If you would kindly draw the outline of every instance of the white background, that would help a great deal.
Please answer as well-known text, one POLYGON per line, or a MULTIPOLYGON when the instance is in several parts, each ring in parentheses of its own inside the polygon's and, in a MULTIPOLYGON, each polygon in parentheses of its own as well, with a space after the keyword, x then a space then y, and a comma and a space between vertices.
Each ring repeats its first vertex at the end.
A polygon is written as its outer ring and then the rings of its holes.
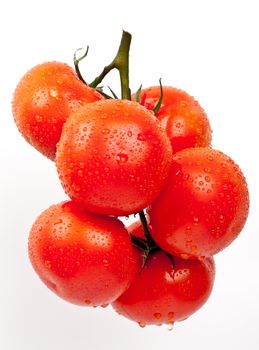
MULTIPOLYGON (((259 350, 259 253, 259 195, 258 182, 259 176, 258 139, 259 102, 259 67, 258 39, 259 27, 257 1, 175 1, 144 1, 132 2, 107 0, 91 1, 25 1, 1 1, 0 15, 0 206, 0 348, 4 350, 37 350, 164 349, 199 350, 240 349, 259 350), (156 85, 161 76, 165 85, 172 85, 183 89, 196 97, 209 116, 213 130, 213 146, 231 156, 242 168, 247 178, 251 196, 251 209, 247 225, 237 240, 227 249, 216 257, 217 273, 214 290, 208 302, 201 310, 184 322, 176 324, 173 331, 169 332, 166 327, 148 327, 141 329, 138 325, 115 314, 111 308, 101 309, 81 308, 65 302, 55 296, 41 283, 31 267, 27 255, 27 239, 30 228, 36 216, 49 206, 66 198, 59 183, 54 164, 39 154, 22 139, 13 122, 11 110, 12 93, 20 77, 34 65, 49 60, 59 60, 71 64, 74 50, 89 43, 91 52, 81 67, 86 80, 91 81, 115 55, 120 40, 122 28, 130 31, 133 36, 131 51, 131 86, 134 91, 141 83, 145 86, 156 85)), ((108 80, 110 85, 117 88, 118 77, 113 73, 108 80)))

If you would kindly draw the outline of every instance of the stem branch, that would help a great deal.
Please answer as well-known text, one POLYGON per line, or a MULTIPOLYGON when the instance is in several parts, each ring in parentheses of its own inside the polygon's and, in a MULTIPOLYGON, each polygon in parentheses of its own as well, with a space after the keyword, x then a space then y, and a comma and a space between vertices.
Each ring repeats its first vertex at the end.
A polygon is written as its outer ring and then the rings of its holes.
POLYGON ((119 71, 121 84, 121 93, 122 99, 126 99, 130 100, 131 96, 129 85, 129 53, 131 41, 131 34, 125 31, 123 31, 119 48, 117 53, 115 57, 111 63, 104 68, 100 75, 95 78, 88 86, 95 88, 101 83, 104 78, 111 70, 116 69, 119 71))
POLYGON ((77 57, 77 52, 83 49, 81 48, 76 50, 74 54, 74 59, 73 57, 74 62, 75 70, 79 79, 85 84, 87 85, 86 81, 84 79, 81 74, 79 67, 79 62, 84 59, 87 55, 89 50, 89 46, 87 46, 87 48, 84 54, 78 58, 77 57))

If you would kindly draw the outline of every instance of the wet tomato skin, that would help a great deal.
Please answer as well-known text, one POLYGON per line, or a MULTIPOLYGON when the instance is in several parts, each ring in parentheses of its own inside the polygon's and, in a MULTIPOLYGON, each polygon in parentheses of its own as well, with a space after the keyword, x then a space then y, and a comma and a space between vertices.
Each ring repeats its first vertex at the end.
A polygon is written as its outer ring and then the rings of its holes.
MULTIPOLYGON (((159 119, 169 138, 174 152, 175 153, 185 148, 194 147, 206 147, 211 145, 212 133, 208 117, 200 105, 194 98, 183 91, 172 87, 165 86, 163 89, 163 102, 157 114, 157 118, 159 119)), ((140 103, 147 108, 152 110, 158 101, 160 96, 160 87, 156 86, 142 90, 140 103)))
POLYGON ((195 100, 191 101, 182 102, 162 108, 158 113, 157 116, 165 130, 171 142, 174 153, 186 148, 193 147, 206 147, 211 145, 212 133, 209 121, 204 111, 195 100))
POLYGON ((135 213, 149 205, 159 193, 167 177, 172 159, 172 152, 169 140, 159 122, 152 113, 135 102, 123 100, 105 100, 84 106, 73 113, 65 123, 57 150, 56 163, 60 179, 64 189, 70 198, 80 203, 87 211, 99 214, 119 216, 135 213))
POLYGON ((152 237, 161 248, 172 254, 188 258, 193 257, 210 256, 219 252, 231 243, 238 235, 242 229, 248 216, 249 202, 249 196, 246 181, 239 167, 227 156, 221 152, 210 148, 190 148, 180 151, 174 155, 169 177, 163 190, 148 210, 152 237))
POLYGON ((97 91, 87 86, 80 81, 71 67, 64 63, 52 61, 37 65, 25 74, 18 84, 14 93, 12 104, 13 114, 16 123, 19 130, 25 139, 40 152, 47 157, 53 160, 56 152, 56 145, 59 140, 63 124, 72 111, 82 105, 99 100, 104 99, 97 91))
POLYGON ((29 237, 29 257, 36 272, 45 284, 60 297, 74 304, 90 306, 106 305, 120 296, 129 286, 139 267, 139 262, 127 231, 122 223, 117 218, 102 217, 85 212, 75 203, 69 201, 52 206, 40 215, 32 227, 29 237))
POLYGON ((215 267, 213 258, 207 258, 202 261, 196 260, 185 260, 178 258, 169 257, 165 252, 159 250, 149 255, 143 268, 135 278, 130 286, 112 305, 117 312, 125 317, 137 322, 142 326, 149 325, 173 324, 176 321, 184 320, 200 308, 207 300, 212 290, 215 274, 215 267))

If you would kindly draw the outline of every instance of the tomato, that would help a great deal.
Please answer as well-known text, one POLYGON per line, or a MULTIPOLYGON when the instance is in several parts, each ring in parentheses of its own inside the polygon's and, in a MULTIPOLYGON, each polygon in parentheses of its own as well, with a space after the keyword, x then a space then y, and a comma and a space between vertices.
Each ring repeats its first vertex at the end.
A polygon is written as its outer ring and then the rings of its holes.
POLYGON ((135 102, 123 100, 105 100, 84 106, 71 114, 64 126, 59 144, 57 148, 56 165, 64 189, 71 199, 76 200, 88 211, 99 214, 114 215, 128 215, 139 211, 151 203, 161 190, 167 177, 172 159, 172 152, 169 140, 165 134, 159 122, 150 111, 135 102))
POLYGON ((248 216, 249 196, 246 181, 239 167, 226 155, 219 151, 208 148, 189 148, 174 154, 171 170, 166 184, 157 199, 153 202, 148 211, 150 221, 152 237, 159 246, 170 253, 187 258, 192 257, 210 256, 222 250, 236 238, 242 229, 248 216))
POLYGON ((128 233, 123 224, 116 218, 102 217, 85 212, 75 203, 69 201, 52 206, 40 215, 32 227, 29 238, 29 255, 32 265, 43 282, 54 292, 63 299, 75 304, 89 306, 95 306, 108 304, 120 296, 129 286, 138 269, 139 264, 128 233))
POLYGON ((28 71, 20 81, 15 91, 12 105, 14 118, 19 130, 26 140, 45 156, 53 160, 56 152, 56 144, 59 140, 63 124, 72 111, 82 105, 99 100, 104 98, 98 92, 82 83, 77 77, 73 69, 64 63, 56 62, 46 62, 35 67, 28 71))
POLYGON ((176 321, 184 320, 200 308, 207 300, 211 292, 213 286, 215 273, 215 267, 213 258, 207 258, 202 261, 196 260, 184 260, 180 258, 173 258, 161 250, 157 250, 149 255, 143 268, 136 276, 131 285, 112 305, 117 312, 125 317, 137 322, 142 326, 149 325, 159 325, 165 323, 171 325, 176 321))
MULTIPOLYGON (((182 149, 192 147, 203 147, 210 146, 211 142, 211 135, 212 133, 209 121, 206 114, 200 105, 194 98, 183 91, 172 87, 165 86, 163 89, 163 102, 157 114, 157 117, 166 131, 171 143, 174 153, 179 151, 182 149)), ((141 95, 140 103, 149 109, 153 109, 157 103, 160 96, 160 86, 152 87, 142 90, 141 95)))

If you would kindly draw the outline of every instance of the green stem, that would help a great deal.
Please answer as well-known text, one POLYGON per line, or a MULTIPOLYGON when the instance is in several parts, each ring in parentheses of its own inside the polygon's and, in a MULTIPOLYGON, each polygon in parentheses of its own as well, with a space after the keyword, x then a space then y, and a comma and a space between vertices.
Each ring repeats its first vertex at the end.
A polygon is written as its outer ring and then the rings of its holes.
POLYGON ((77 52, 83 49, 81 48, 76 50, 74 54, 74 59, 73 57, 74 62, 75 70, 79 79, 85 84, 87 85, 86 81, 84 79, 81 74, 79 67, 79 62, 84 59, 87 55, 89 50, 89 46, 87 46, 87 48, 84 54, 78 58, 77 57, 77 52))
POLYGON ((123 31, 121 40, 119 48, 117 53, 115 57, 111 63, 105 67, 99 76, 95 78, 93 82, 89 84, 89 86, 95 88, 101 83, 104 78, 111 70, 116 69, 119 71, 121 84, 121 93, 122 99, 126 99, 131 100, 131 94, 129 86, 129 53, 131 41, 131 34, 125 31, 123 31))
POLYGON ((130 235, 132 243, 136 247, 144 252, 148 251, 149 249, 148 245, 145 239, 140 238, 133 235, 130 235))
POLYGON ((156 116, 162 104, 163 98, 163 89, 161 81, 161 77, 159 80, 160 90, 160 96, 158 101, 156 105, 153 110, 153 111, 156 116))
POLYGON ((151 250, 157 246, 149 232, 148 226, 145 214, 143 210, 142 209, 139 213, 140 220, 144 231, 145 237, 149 247, 149 250, 151 250))

